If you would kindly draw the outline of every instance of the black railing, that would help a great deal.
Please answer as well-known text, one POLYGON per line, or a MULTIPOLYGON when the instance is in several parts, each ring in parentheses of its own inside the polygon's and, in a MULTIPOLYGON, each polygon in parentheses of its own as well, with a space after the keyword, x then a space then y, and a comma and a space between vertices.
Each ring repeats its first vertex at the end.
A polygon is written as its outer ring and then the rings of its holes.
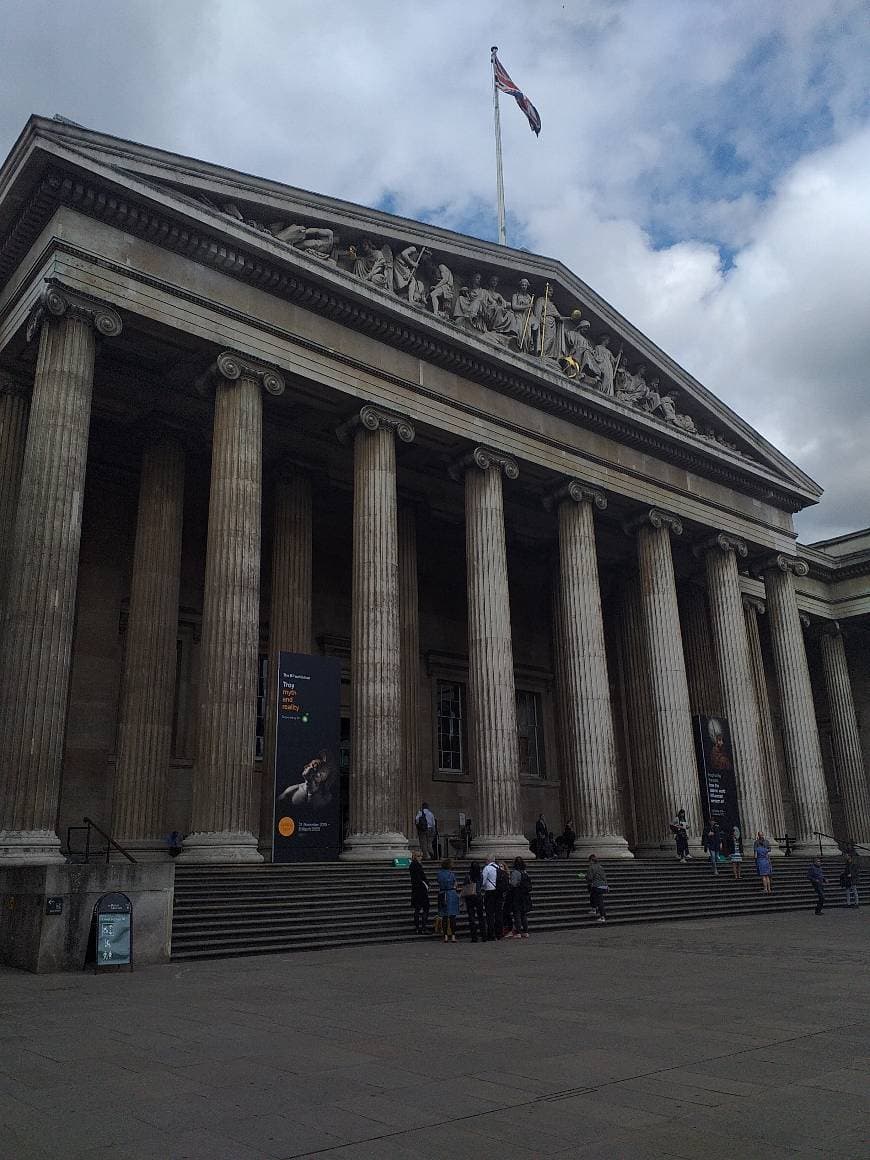
POLYGON ((104 857, 107 865, 110 861, 110 853, 113 848, 125 857, 130 863, 136 863, 136 859, 93 820, 86 816, 82 820, 84 824, 80 826, 70 826, 67 830, 67 848, 69 861, 89 863, 93 854, 96 859, 104 857), (84 851, 74 851, 72 845, 71 834, 85 832, 84 851), (91 836, 92 830, 106 840, 105 848, 92 849, 91 836))
POLYGON ((819 841, 819 856, 823 858, 823 847, 822 838, 828 838, 836 843, 841 853, 853 850, 861 850, 866 853, 870 853, 870 848, 854 842, 850 840, 842 843, 833 835, 817 831, 812 831, 819 841))

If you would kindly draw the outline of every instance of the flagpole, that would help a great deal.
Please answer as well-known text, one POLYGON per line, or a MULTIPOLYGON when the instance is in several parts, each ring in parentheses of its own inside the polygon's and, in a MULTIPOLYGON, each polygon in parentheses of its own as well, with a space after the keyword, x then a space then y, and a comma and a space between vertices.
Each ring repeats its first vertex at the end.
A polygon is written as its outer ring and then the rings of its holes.
POLYGON ((500 120, 499 102, 495 71, 495 58, 498 50, 496 45, 491 47, 491 61, 493 76, 493 90, 494 124, 497 173, 498 234, 499 244, 506 245, 505 213, 500 120))

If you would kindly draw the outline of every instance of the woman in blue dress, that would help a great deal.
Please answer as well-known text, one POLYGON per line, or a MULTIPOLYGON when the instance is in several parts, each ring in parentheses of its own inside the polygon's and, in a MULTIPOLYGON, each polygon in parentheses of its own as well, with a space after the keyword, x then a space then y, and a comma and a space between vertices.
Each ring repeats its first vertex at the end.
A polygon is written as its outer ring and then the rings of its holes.
POLYGON ((771 883, 772 867, 770 855, 770 846, 762 832, 758 831, 754 845, 754 851, 757 873, 761 878, 763 886, 763 893, 768 894, 772 893, 771 883))
POLYGON ((456 919, 459 914, 459 894, 457 889, 456 878, 451 866, 450 858, 443 861, 437 875, 438 889, 438 912, 442 922, 443 942, 456 942, 456 919))

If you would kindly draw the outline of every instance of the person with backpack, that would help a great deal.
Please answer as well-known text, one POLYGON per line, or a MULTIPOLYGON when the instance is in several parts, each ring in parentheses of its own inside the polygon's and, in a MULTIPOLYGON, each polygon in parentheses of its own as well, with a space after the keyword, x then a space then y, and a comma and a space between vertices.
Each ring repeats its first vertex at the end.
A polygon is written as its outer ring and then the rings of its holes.
POLYGON ((501 909, 497 891, 498 866, 492 855, 485 864, 482 872, 481 883, 486 922, 486 940, 493 940, 497 938, 497 920, 501 921, 501 909))
POLYGON ((508 938, 519 937, 528 939, 528 913, 531 906, 531 879, 527 872, 524 859, 519 856, 514 859, 514 864, 509 876, 510 884, 510 895, 512 915, 512 929, 504 936, 508 938))
POLYGON ((512 927, 512 918, 510 892, 510 883, 509 874, 505 863, 500 861, 497 865, 496 886, 496 939, 501 941, 506 931, 512 927))
POLYGON ((824 888, 827 881, 824 874, 821 858, 815 856, 807 872, 807 876, 816 895, 816 903, 814 913, 817 916, 823 913, 825 902, 825 897, 824 888))
POLYGON ((461 890, 461 895, 465 903, 466 912, 472 943, 488 940, 482 884, 482 873, 479 863, 475 861, 470 864, 469 870, 461 890))
POLYGON ((845 903, 848 908, 859 907, 858 885, 859 881, 859 872, 857 855, 847 850, 842 872, 839 881, 845 892, 845 903))
POLYGON ((436 826, 436 819, 428 804, 424 801, 415 817, 415 827, 423 859, 437 857, 434 849, 436 826))
POLYGON ((603 866, 597 861, 597 857, 594 853, 589 855, 588 866, 586 873, 586 881, 589 891, 591 905, 598 916, 596 921, 602 924, 606 922, 606 897, 609 887, 603 866))

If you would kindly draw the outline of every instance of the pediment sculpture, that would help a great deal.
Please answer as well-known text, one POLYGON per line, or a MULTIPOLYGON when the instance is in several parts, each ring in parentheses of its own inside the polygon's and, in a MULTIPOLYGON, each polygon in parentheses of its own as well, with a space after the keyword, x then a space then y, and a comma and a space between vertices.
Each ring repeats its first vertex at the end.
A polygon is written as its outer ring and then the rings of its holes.
POLYGON ((497 274, 485 278, 479 271, 456 270, 426 246, 412 245, 401 247, 366 235, 347 240, 331 228, 281 220, 267 222, 246 216, 234 202, 217 203, 204 194, 200 199, 212 209, 249 224, 291 248, 345 270, 365 282, 478 337, 488 338, 515 352, 547 362, 573 382, 606 395, 619 404, 654 417, 680 431, 751 458, 719 432, 678 410, 678 391, 664 388, 658 377, 647 377, 648 369, 643 362, 631 363, 618 339, 605 332, 592 335, 592 322, 576 307, 566 314, 558 306, 550 282, 535 291, 529 279, 521 276, 513 288, 503 288, 497 274))

